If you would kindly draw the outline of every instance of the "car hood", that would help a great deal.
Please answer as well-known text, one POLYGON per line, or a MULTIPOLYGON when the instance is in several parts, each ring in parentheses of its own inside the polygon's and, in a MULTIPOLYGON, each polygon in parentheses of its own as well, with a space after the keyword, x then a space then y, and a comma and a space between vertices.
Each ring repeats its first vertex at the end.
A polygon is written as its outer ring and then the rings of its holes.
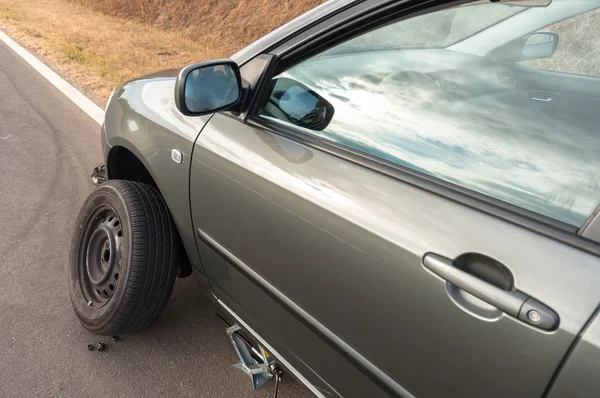
POLYGON ((176 80, 177 76, 183 67, 181 68, 175 68, 167 69, 140 76, 137 77, 125 82, 121 88, 132 83, 150 80, 162 80, 169 79, 176 80))
POLYGON ((138 79, 141 79, 159 77, 163 78, 168 77, 175 77, 175 79, 183 67, 180 68, 173 68, 155 72, 141 77, 138 79))
POLYGON ((180 69, 171 69, 157 72, 131 80, 116 90, 109 102, 106 112, 106 119, 118 120, 119 124, 106 129, 114 134, 121 135, 121 131, 133 130, 135 131, 142 130, 142 126, 149 126, 146 122, 151 122, 167 130, 187 136, 197 134, 205 122, 204 118, 191 117, 183 115, 177 108, 175 102, 175 82, 180 69))

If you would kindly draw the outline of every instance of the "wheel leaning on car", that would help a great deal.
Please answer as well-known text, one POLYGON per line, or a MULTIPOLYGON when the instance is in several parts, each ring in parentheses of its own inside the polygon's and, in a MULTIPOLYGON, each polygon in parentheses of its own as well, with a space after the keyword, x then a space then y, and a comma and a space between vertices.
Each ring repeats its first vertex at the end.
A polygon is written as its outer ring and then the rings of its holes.
POLYGON ((93 190, 79 212, 71 245, 69 283, 71 300, 75 311, 82 324, 93 333, 104 335, 115 335, 136 331, 148 327, 159 317, 171 294, 176 276, 176 266, 179 254, 178 235, 169 212, 161 196, 156 189, 148 185, 124 180, 111 180, 93 190))

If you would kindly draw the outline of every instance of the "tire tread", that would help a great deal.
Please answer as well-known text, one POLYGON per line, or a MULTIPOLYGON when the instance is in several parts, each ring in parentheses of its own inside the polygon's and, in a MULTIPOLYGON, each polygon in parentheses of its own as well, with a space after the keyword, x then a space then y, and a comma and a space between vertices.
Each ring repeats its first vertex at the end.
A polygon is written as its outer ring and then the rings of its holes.
POLYGON ((153 324, 163 311, 170 297, 176 277, 176 265, 178 257, 178 245, 173 243, 179 238, 170 214, 162 197, 154 187, 141 183, 123 180, 110 180, 104 184, 110 184, 121 193, 130 220, 131 240, 129 271, 127 279, 122 281, 126 283, 124 295, 114 315, 103 327, 92 332, 104 335, 117 335, 142 330, 153 324))

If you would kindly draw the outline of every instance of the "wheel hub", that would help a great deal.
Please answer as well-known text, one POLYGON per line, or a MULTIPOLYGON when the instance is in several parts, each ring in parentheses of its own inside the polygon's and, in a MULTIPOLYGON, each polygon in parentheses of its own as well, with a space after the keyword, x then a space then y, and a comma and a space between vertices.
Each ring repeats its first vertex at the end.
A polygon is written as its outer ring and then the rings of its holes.
POLYGON ((110 214, 100 218, 100 221, 91 235, 89 239, 85 256, 85 272, 84 277, 88 285, 87 293, 88 305, 103 305, 112 297, 116 288, 118 282, 122 260, 121 252, 122 242, 122 230, 120 222, 118 218, 115 214, 110 214))

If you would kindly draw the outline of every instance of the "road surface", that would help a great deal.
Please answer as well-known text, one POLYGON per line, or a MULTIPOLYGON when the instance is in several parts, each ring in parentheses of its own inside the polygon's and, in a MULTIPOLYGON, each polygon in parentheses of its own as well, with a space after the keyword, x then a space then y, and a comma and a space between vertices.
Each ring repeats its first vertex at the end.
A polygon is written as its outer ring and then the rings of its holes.
MULTIPOLYGON (((222 325, 214 316, 214 307, 203 298, 193 279, 178 280, 172 297, 162 317, 150 330, 122 337, 118 342, 90 334, 80 326, 71 308, 67 284, 67 266, 72 227, 80 207, 91 189, 90 174, 94 166, 101 162, 99 126, 4 44, 0 42, 0 328, 0 395, 10 397, 56 396, 69 397, 273 397, 273 382, 257 391, 252 391, 249 377, 231 368, 236 358, 222 325), (105 352, 87 351, 86 344, 105 340, 108 346, 105 352)), ((288 378, 280 387, 280 397, 311 397, 310 392, 288 378)))

